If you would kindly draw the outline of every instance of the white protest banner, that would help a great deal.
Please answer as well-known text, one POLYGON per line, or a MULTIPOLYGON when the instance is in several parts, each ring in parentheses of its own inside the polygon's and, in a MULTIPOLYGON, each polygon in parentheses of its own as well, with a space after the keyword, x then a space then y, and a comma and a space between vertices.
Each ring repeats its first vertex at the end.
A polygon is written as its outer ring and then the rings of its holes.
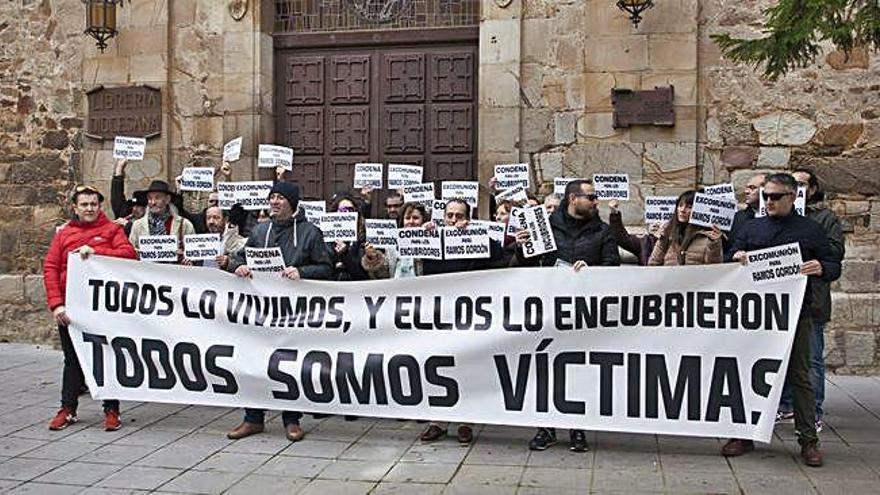
POLYGON ((526 193, 526 189, 522 186, 514 186, 516 187, 509 188, 502 191, 495 196, 496 203, 500 203, 502 201, 509 201, 514 203, 523 204, 528 201, 528 197, 526 193))
POLYGON ((580 178, 574 178, 558 177, 554 179, 554 194, 555 194, 561 197, 565 197, 565 190, 568 184, 569 183, 576 180, 585 180, 580 178))
POLYGON ((114 138, 113 157, 115 159, 122 159, 134 161, 139 161, 144 159, 146 142, 145 138, 117 136, 114 138))
POLYGON ((731 200, 735 201, 735 190, 732 184, 728 183, 723 183, 725 184, 720 184, 711 186, 707 186, 703 188, 703 193, 709 196, 722 196, 726 197, 731 200))
POLYGON ((797 214, 805 217, 806 200, 807 188, 800 185, 797 189, 794 202, 794 208, 797 214))
POLYGON ((245 182, 218 182, 216 185, 218 193, 219 205, 221 209, 231 209, 233 205, 240 204, 246 210, 258 210, 268 208, 268 197, 273 185, 271 181, 247 181, 245 182))
POLYGON ((422 418, 436 421, 745 439, 770 442, 806 283, 805 278, 767 286, 755 285, 747 268, 738 264, 667 267, 587 267, 574 277, 570 269, 518 268, 344 284, 329 281, 237 278, 219 271, 93 256, 83 260, 74 252, 69 257, 66 302, 72 342, 93 398, 395 418, 422 418))
POLYGON ((155 236, 142 236, 138 238, 138 253, 141 261, 160 262, 176 262, 178 258, 177 250, 178 246, 178 240, 176 235, 157 235, 155 236))
POLYGON ((326 213, 326 201, 322 200, 318 200, 314 201, 299 201, 299 209, 303 210, 306 217, 306 220, 316 226, 320 226, 321 217, 326 213))
POLYGON ((383 186, 383 163, 356 163, 354 173, 353 187, 359 189, 366 187, 371 187, 374 189, 381 189, 383 186))
POLYGON ((445 200, 460 198, 464 199, 472 208, 477 208, 479 192, 479 183, 475 181, 443 181, 441 184, 441 198, 445 200))
POLYGON ((377 248, 396 249, 397 245, 397 223, 393 220, 371 219, 365 219, 366 242, 377 248))
POLYGON ((258 166, 262 168, 270 168, 281 167, 287 170, 293 170, 293 152, 292 148, 274 145, 260 144, 258 148, 258 166))
POLYGON ((345 241, 352 242, 357 241, 358 229, 358 212, 333 212, 331 213, 325 213, 321 218, 319 227, 322 231, 325 242, 345 241))
POLYGON ((629 200, 629 180, 627 174, 593 174, 593 183, 598 200, 619 200, 624 201, 629 200))
POLYGON ((516 186, 522 186, 527 189, 530 185, 529 163, 517 163, 515 164, 503 164, 495 165, 494 170, 496 182, 495 186, 497 190, 502 190, 509 189, 516 186))
POLYGON ((185 167, 182 171, 180 182, 180 191, 213 191, 214 187, 214 169, 211 167, 185 167))
POLYGON ((803 262, 798 243, 789 244, 747 252, 746 257, 748 262, 747 266, 751 274, 752 279, 755 284, 768 284, 782 282, 800 278, 807 279, 800 272, 803 262))
POLYGON ((506 230, 506 235, 508 236, 515 237, 517 231, 521 229, 520 222, 520 215, 524 208, 518 207, 513 207, 510 212, 508 218, 506 230))
POLYGON ((431 201, 435 200, 434 185, 431 181, 428 183, 417 184, 404 186, 403 189, 404 198, 405 202, 419 202, 429 207, 431 201))
POLYGON ((406 186, 422 184, 423 180, 423 170, 422 166, 401 164, 388 164, 388 189, 402 189, 406 186))
POLYGON ((503 246, 505 239, 506 227, 505 223, 480 220, 474 220, 469 223, 472 225, 479 225, 484 227, 487 229, 490 239, 497 242, 503 246))
POLYGON ((527 258, 536 256, 557 250, 555 239, 551 228, 547 211, 542 205, 525 208, 518 213, 518 221, 521 228, 527 230, 530 235, 530 239, 522 245, 523 255, 527 258))
POLYGON ((221 242, 220 234, 193 234, 184 236, 184 257, 191 261, 198 261, 213 260, 218 256, 223 254, 223 246, 221 242))
POLYGON ((253 272, 257 274, 279 274, 284 270, 285 266, 282 252, 280 247, 257 248, 251 247, 245 247, 245 256, 248 268, 253 272))
POLYGON ((490 257, 490 241, 488 229, 484 226, 480 225, 475 225, 471 223, 466 228, 462 229, 455 227, 444 227, 442 230, 444 257, 445 260, 460 259, 481 259, 490 257))
POLYGON ((399 257, 404 258, 416 258, 442 260, 443 256, 440 229, 427 230, 421 227, 415 227, 411 228, 402 228, 397 230, 397 252, 399 257))
POLYGON ((723 196, 710 196, 700 193, 696 193, 689 222, 690 224, 709 227, 716 225, 722 230, 726 231, 730 231, 737 208, 736 202, 723 196))
POLYGON ((222 156, 224 162, 231 162, 238 161, 240 157, 241 150, 243 138, 239 137, 228 142, 224 145, 223 150, 222 156))
POLYGON ((655 223, 667 222, 672 219, 676 212, 677 200, 677 196, 647 196, 645 200, 644 215, 645 223, 649 225, 655 223))

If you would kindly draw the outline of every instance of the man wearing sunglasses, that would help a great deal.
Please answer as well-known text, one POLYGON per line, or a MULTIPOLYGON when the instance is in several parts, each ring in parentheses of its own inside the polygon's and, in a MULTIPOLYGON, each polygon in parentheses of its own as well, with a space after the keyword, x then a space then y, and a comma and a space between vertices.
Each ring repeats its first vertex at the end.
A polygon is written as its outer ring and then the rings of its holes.
MULTIPOLYGON (((49 424, 49 430, 61 430, 77 421, 78 397, 84 383, 84 377, 69 334, 70 319, 65 308, 66 275, 68 254, 75 251, 84 259, 93 254, 132 259, 136 259, 137 255, 122 227, 109 219, 100 209, 104 198, 98 190, 90 186, 77 186, 71 198, 73 213, 72 219, 54 235, 44 262, 44 281, 48 305, 57 323, 64 357, 61 398, 61 408, 49 424)), ((117 430, 122 426, 118 400, 105 400, 103 405, 105 416, 104 426, 107 431, 117 430)))
MULTIPOLYGON (((813 285, 818 281, 829 283, 839 278, 841 269, 840 259, 833 251, 826 235, 818 223, 806 217, 798 215, 794 209, 794 203, 797 184, 794 178, 785 172, 768 176, 763 192, 767 213, 765 217, 756 218, 747 223, 734 240, 734 261, 746 262, 746 252, 798 242, 803 261, 801 273, 808 276, 808 283, 797 325, 786 380, 792 387, 795 425, 801 447, 801 456, 807 466, 817 467, 823 465, 823 455, 819 449, 815 420, 815 398, 810 374, 811 340, 813 325, 810 311, 813 285)), ((752 440, 731 439, 723 447, 722 454, 726 456, 738 456, 755 449, 752 440)))
MULTIPOLYGON (((529 232, 521 229, 516 235, 517 249, 510 266, 539 265, 553 267, 560 260, 574 267, 576 271, 586 266, 618 266, 620 262, 617 243, 609 226, 599 218, 598 207, 598 199, 593 185, 585 180, 575 180, 567 184, 564 196, 557 210, 550 217, 551 228, 558 250, 533 258, 525 258, 521 246, 529 240, 529 232)), ((539 428, 529 445, 530 450, 544 450, 557 442, 555 428, 539 428)), ((589 450, 584 430, 570 430, 570 451, 583 452, 589 450)))

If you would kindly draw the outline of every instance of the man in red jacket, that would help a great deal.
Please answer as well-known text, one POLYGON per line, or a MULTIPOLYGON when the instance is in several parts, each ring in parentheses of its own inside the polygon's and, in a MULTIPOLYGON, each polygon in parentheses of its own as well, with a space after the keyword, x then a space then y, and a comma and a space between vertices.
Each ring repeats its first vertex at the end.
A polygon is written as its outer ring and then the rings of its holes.
MULTIPOLYGON (((93 254, 132 259, 136 259, 137 255, 122 227, 108 219, 101 209, 104 197, 98 190, 90 186, 78 186, 72 195, 73 219, 58 231, 52 241, 44 263, 44 282, 49 307, 57 321, 64 357, 61 408, 49 424, 49 430, 61 430, 77 421, 76 413, 79 393, 84 383, 83 374, 69 334, 70 320, 65 311, 65 295, 68 253, 77 252, 84 259, 93 254)), ((105 400, 103 404, 105 415, 104 427, 108 431, 118 430, 122 425, 119 412, 119 400, 105 400)))

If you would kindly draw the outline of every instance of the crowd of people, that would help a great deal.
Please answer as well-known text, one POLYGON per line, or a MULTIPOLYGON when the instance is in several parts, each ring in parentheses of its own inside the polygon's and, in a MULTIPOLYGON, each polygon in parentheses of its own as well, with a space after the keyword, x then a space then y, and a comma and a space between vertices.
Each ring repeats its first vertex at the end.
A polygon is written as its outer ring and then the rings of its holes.
MULTIPOLYGON (((65 301, 66 259, 72 251, 85 258, 92 254, 137 259, 140 237, 159 235, 183 237, 193 233, 220 234, 224 252, 208 262, 191 262, 179 250, 177 263, 222 269, 241 277, 251 277, 245 247, 280 248, 285 266, 281 276, 289 280, 310 279, 343 281, 419 277, 437 274, 511 267, 569 267, 577 272, 587 266, 618 266, 623 261, 648 266, 697 265, 743 261, 747 251, 799 242, 808 286, 798 324, 777 422, 795 421, 804 462, 811 466, 823 465, 817 434, 822 428, 824 389, 824 328, 831 316, 830 282, 839 277, 844 248, 840 222, 827 206, 816 176, 810 170, 754 175, 744 187, 745 208, 737 212, 731 232, 689 223, 697 189, 680 194, 670 221, 646 226, 645 233, 628 232, 616 201, 610 201, 608 222, 600 218, 596 189, 588 180, 569 181, 562 195, 547 195, 542 202, 529 193, 528 205, 544 204, 557 249, 535 257, 525 257, 522 246, 530 240, 527 229, 490 243, 489 256, 481 259, 436 260, 401 257, 392 249, 377 248, 366 241, 363 220, 371 214, 372 189, 338 193, 330 200, 329 212, 359 212, 357 241, 325 243, 321 229, 309 222, 300 206, 301 191, 288 172, 279 170, 268 197, 268 210, 248 213, 237 205, 228 210, 219 208, 217 192, 208 194, 203 208, 195 214, 184 208, 185 198, 164 181, 154 179, 148 188, 125 197, 125 161, 119 161, 112 179, 110 198, 114 221, 102 211, 103 193, 90 186, 78 186, 71 195, 71 219, 57 231, 45 261, 44 274, 48 303, 58 325, 64 356, 61 408, 48 427, 58 431, 77 421, 77 399, 86 385, 69 335, 65 301), (794 203, 798 186, 807 188, 806 216, 795 214, 794 203), (762 193, 767 214, 757 214, 762 193)), ((379 215, 403 228, 467 227, 476 215, 465 199, 448 200, 440 223, 431 220, 432 211, 421 202, 405 202, 402 193, 390 190, 379 215)), ((227 434, 230 439, 239 439, 264 431, 265 410, 246 409, 242 423, 227 434)), ((304 437, 301 412, 284 410, 282 418, 287 438, 294 443, 304 437)), ((543 451, 558 441, 554 428, 538 428, 528 448, 543 451)), ((112 431, 121 427, 118 401, 104 401, 105 428, 112 431)), ((721 449, 724 456, 739 456, 755 448, 750 440, 731 439, 721 449)), ((420 436, 422 442, 438 441, 447 435, 448 425, 430 421, 420 436)), ((492 218, 507 225, 515 202, 492 200, 492 218)), ((588 450, 587 436, 583 430, 570 430, 570 450, 581 452, 588 450)), ((465 445, 474 439, 472 425, 458 425, 456 439, 465 445)), ((219 178, 231 176, 229 165, 225 163, 216 170, 219 178)))

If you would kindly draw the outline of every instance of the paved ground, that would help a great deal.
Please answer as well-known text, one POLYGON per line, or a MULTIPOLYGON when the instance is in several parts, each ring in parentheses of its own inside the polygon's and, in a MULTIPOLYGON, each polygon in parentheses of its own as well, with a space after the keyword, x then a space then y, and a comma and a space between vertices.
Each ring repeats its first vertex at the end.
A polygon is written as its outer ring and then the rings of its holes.
POLYGON ((542 453, 531 453, 525 445, 533 432, 523 428, 484 427, 471 447, 459 447, 453 438, 426 446, 415 440, 423 425, 412 422, 366 419, 348 423, 339 418, 303 420, 308 433, 306 440, 292 445, 284 439, 279 418, 272 417, 267 433, 236 442, 227 441, 224 434, 241 420, 241 412, 231 409, 139 403, 123 403, 124 429, 109 434, 100 428, 100 405, 85 397, 80 407, 80 423, 61 432, 49 432, 45 426, 57 408, 61 353, 31 346, 0 344, 0 492, 61 494, 74 493, 224 493, 253 495, 265 493, 338 494, 439 493, 508 493, 531 494, 668 492, 673 493, 878 493, 880 489, 880 377, 832 377, 827 388, 827 428, 821 435, 828 463, 822 469, 805 468, 797 459, 797 446, 791 425, 779 426, 772 444, 742 458, 727 460, 718 455, 720 440, 642 435, 592 433, 590 453, 574 454, 562 443, 542 453))

